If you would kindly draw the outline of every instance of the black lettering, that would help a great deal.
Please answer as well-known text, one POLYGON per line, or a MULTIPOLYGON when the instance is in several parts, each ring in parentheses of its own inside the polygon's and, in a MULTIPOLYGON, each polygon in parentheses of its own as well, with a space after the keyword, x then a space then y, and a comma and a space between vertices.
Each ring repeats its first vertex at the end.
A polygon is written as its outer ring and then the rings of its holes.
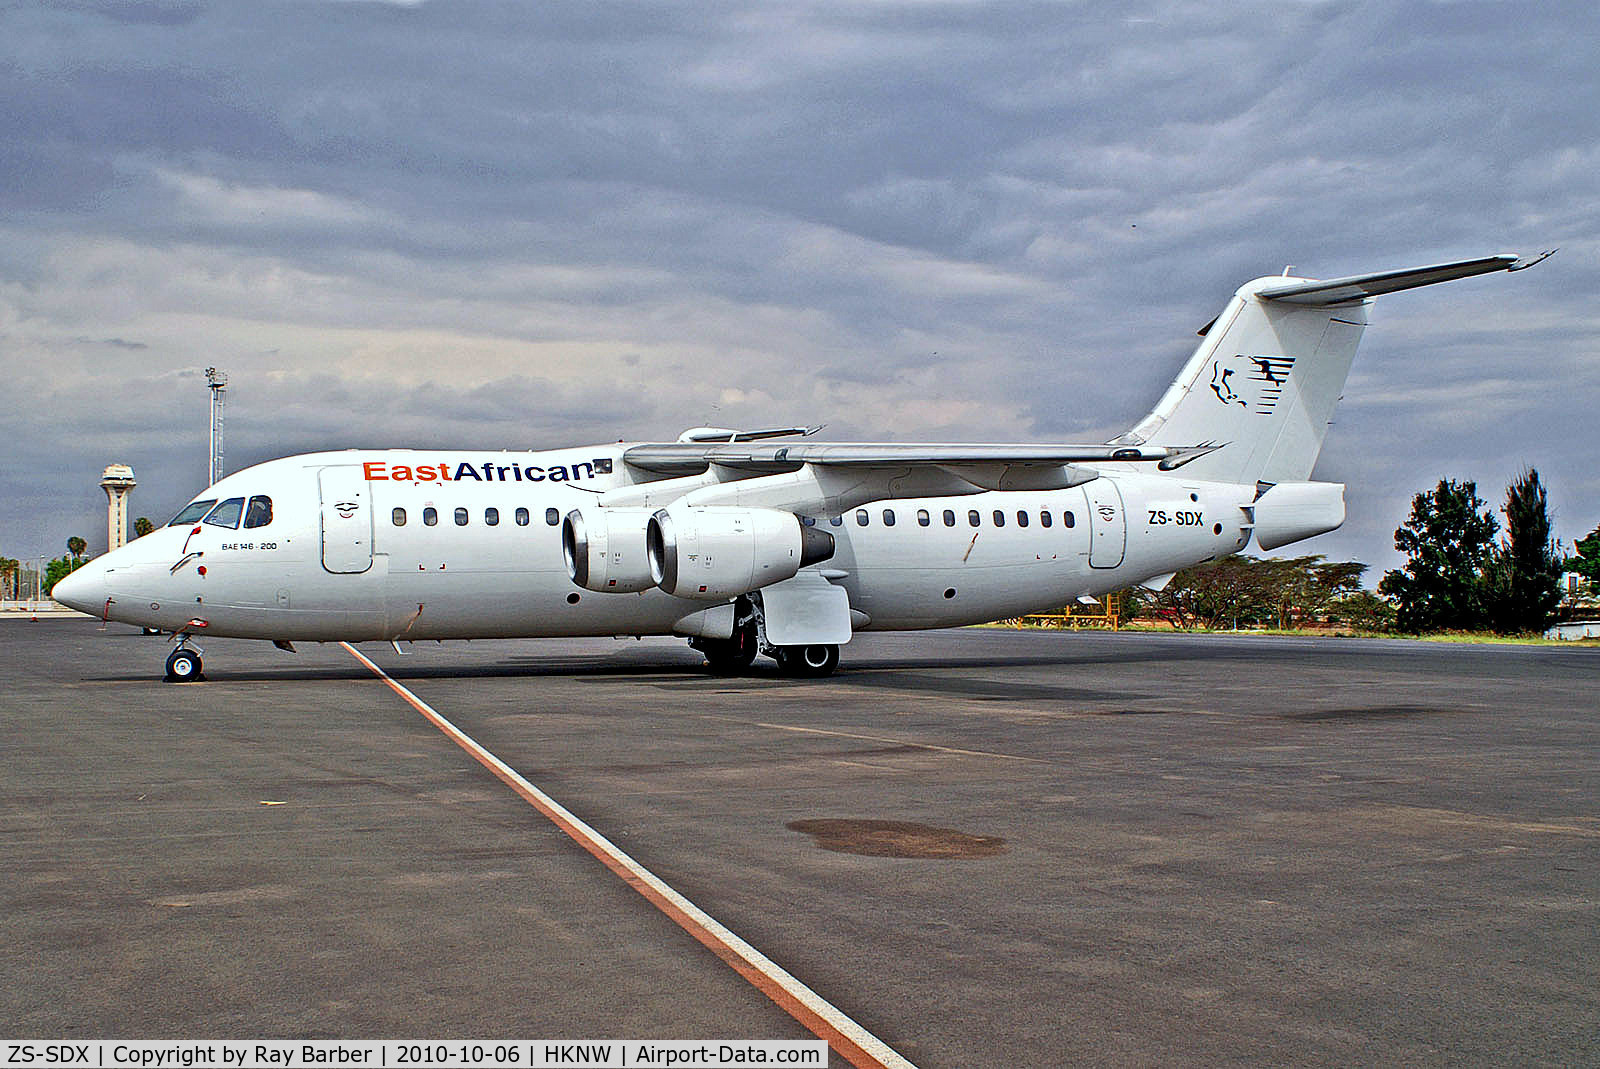
POLYGON ((468 478, 480 481, 483 481, 482 477, 472 465, 468 462, 462 462, 458 466, 454 475, 454 479, 459 481, 468 478))
POLYGON ((546 477, 545 470, 543 467, 531 465, 524 469, 528 480, 533 482, 544 481, 546 477))

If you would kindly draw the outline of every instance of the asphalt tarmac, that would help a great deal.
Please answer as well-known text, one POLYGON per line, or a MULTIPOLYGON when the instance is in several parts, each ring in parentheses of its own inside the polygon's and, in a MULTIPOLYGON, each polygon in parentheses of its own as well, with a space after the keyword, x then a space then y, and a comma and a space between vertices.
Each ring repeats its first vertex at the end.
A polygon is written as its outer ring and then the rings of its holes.
MULTIPOLYGON (((1253 637, 966 630, 857 638, 829 681, 786 680, 764 659, 747 679, 708 677, 678 641, 560 640, 361 648, 386 672, 689 899, 917 1066, 1600 1064, 1600 650, 1253 637)), ((0 635, 0 1035, 72 1038, 813 1038, 796 1021, 501 782, 338 645, 283 653, 263 643, 208 643, 204 684, 162 684, 165 640, 82 619, 4 622, 0 635)))

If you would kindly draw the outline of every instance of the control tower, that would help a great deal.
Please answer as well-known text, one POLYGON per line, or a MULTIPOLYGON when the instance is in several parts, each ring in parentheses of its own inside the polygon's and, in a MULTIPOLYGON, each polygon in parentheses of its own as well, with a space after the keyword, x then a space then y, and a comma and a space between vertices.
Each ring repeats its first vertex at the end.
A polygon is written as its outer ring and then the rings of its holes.
POLYGON ((127 498, 136 484, 133 469, 126 464, 111 464, 105 468, 100 485, 108 496, 108 552, 126 544, 128 527, 127 498))

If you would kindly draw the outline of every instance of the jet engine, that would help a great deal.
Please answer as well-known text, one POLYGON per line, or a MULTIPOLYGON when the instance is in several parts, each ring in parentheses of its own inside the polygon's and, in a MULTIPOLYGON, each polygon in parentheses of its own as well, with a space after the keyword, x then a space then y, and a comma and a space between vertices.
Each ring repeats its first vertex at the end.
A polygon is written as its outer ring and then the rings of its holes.
POLYGON ((835 543, 831 534, 803 524, 795 514, 780 510, 718 506, 699 507, 670 507, 656 512, 649 520, 646 538, 651 577, 666 592, 681 597, 718 600, 746 593, 795 576, 800 568, 832 557, 835 543))
POLYGON ((562 526, 562 549, 567 570, 574 583, 592 591, 629 593, 646 590, 655 585, 646 553, 646 526, 651 510, 644 508, 608 508, 570 511, 564 519, 562 526))

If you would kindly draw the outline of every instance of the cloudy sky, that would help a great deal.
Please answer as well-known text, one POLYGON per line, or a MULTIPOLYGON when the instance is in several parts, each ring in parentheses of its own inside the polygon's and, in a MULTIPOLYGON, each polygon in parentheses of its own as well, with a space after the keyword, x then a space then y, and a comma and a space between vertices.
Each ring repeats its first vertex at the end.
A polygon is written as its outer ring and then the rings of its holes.
POLYGON ((513 448, 674 437, 685 426, 826 423, 830 440, 1099 441, 1128 428, 1151 407, 1237 284, 1290 265, 1318 277, 1562 246, 1539 268, 1381 298, 1316 474, 1349 483, 1349 522, 1304 549, 1387 568, 1412 494, 1445 476, 1474 479, 1491 503, 1525 464, 1540 469, 1566 542, 1600 524, 1595 418, 1600 409, 1600 18, 1592 2, 969 3, 965 2, 206 3, 201 0, 23 2, 0 9, 0 555, 60 554, 72 533, 104 548, 103 466, 117 460, 137 470, 132 513, 163 522, 205 482, 209 364, 228 371, 227 469, 311 449, 395 445, 513 448))

